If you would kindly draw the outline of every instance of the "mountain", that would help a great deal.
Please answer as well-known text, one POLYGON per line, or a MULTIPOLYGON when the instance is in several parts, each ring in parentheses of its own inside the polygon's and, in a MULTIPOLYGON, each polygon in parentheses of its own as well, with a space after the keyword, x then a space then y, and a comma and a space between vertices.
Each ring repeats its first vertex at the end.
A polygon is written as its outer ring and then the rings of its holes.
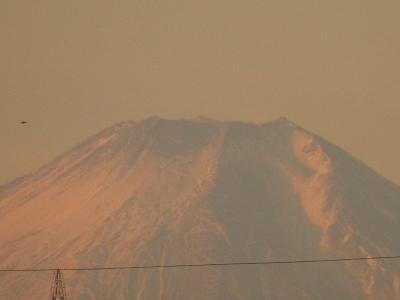
MULTIPOLYGON (((86 267, 167 264, 183 264, 360 257, 400 254, 400 188, 387 180, 338 147, 283 118, 264 124, 213 121, 205 118, 189 120, 170 120, 152 118, 137 122, 123 122, 102 131, 35 172, 0 188, 0 268, 86 267)), ((369 260, 363 261, 307 264, 228 266, 191 268, 96 271, 65 271, 68 299, 170 299, 217 300, 246 299, 342 299, 400 299, 400 260, 369 260)), ((0 273, 0 299, 43 299, 49 296, 52 273, 0 273)))

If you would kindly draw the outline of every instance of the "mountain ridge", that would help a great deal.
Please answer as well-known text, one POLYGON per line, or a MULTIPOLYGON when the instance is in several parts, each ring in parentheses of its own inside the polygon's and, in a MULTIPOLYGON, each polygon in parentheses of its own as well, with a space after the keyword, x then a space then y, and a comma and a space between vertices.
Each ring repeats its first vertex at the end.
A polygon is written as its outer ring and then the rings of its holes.
MULTIPOLYGON (((35 267, 195 263, 281 259, 297 259, 391 255, 400 250, 400 243, 396 239, 400 222, 400 189, 336 146, 283 118, 261 124, 207 120, 170 120, 154 117, 138 122, 126 121, 102 130, 24 179, 0 190, 0 267, 35 267)), ((73 299, 177 299, 181 298, 204 299, 262 299, 269 297, 276 299, 338 299, 400 299, 400 265, 383 262, 369 261, 357 264, 347 263, 331 265, 309 266, 306 270, 299 266, 263 269, 247 267, 229 270, 214 268, 204 270, 115 272, 94 274, 65 274, 73 299)), ((0 285, 0 298, 15 299, 31 294, 38 299, 45 296, 45 274, 40 280, 26 275, 3 275, 0 285), (12 293, 21 282, 29 283, 28 289, 12 293)))

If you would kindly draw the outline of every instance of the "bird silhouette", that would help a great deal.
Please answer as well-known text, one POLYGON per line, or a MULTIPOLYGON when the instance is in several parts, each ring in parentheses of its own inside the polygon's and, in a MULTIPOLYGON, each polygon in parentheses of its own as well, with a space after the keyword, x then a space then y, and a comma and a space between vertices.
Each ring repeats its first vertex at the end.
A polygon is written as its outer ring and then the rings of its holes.
POLYGON ((28 123, 26 122, 28 121, 22 121, 19 123, 24 124, 28 123))

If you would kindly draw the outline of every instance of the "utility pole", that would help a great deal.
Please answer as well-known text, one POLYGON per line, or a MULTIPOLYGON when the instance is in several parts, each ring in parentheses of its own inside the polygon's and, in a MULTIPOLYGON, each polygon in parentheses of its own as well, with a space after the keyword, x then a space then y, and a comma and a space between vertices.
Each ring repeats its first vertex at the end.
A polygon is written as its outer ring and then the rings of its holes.
POLYGON ((54 273, 54 275, 51 287, 51 291, 50 300, 65 300, 67 299, 65 285, 62 271, 58 268, 54 273))

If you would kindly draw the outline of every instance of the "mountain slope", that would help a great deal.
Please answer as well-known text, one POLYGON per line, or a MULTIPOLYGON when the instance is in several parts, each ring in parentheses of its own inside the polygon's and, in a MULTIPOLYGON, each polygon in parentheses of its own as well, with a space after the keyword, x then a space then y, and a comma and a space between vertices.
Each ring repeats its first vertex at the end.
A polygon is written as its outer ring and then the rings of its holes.
MULTIPOLYGON (((261 125, 236 122, 220 122, 209 120, 169 120, 152 118, 139 122, 123 122, 97 134, 41 169, 0 189, 0 266, 10 268, 32 267, 142 265, 349 257, 399 254, 400 250, 398 236, 400 225, 400 189, 330 143, 283 119, 261 125)), ((378 299, 400 299, 400 261, 364 261, 358 262, 274 266, 218 267, 191 269, 174 269, 86 272, 65 272, 69 299, 378 299)), ((35 300, 49 296, 50 274, 29 274, 0 274, 0 299, 22 299, 29 296, 35 300)))

